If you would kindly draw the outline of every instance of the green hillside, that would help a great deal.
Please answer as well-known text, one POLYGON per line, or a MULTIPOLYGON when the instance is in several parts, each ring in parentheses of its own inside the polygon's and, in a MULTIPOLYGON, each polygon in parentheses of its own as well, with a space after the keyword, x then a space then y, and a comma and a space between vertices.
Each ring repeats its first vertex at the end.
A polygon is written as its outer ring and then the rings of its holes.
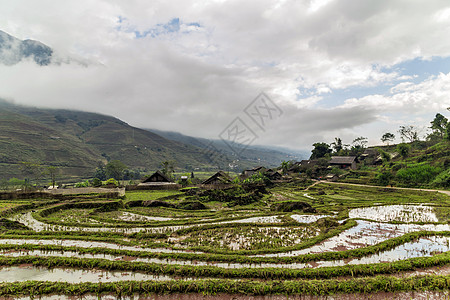
POLYGON ((362 160, 357 169, 346 175, 342 181, 357 183, 379 185, 389 185, 407 187, 440 188, 450 188, 450 141, 443 140, 438 142, 434 141, 418 141, 397 145, 377 147, 373 149, 380 153, 388 153, 392 158, 384 158, 380 155, 376 164, 371 160, 362 160), (406 147, 407 152, 402 156, 399 152, 399 147, 406 147))
POLYGON ((213 163, 208 155, 200 148, 169 140, 151 132, 133 127, 113 117, 92 113, 64 110, 40 109, 13 105, 3 101, 0 105, 0 178, 23 177, 23 162, 29 162, 46 166, 57 166, 62 177, 90 177, 99 163, 105 163, 109 160, 120 160, 126 164, 128 168, 145 172, 159 168, 162 161, 174 161, 177 168, 183 169, 204 168, 215 168, 217 164, 228 165, 228 159, 224 157, 218 157, 213 163))
POLYGON ((367 138, 362 136, 355 139, 351 146, 345 143, 337 136, 332 143, 320 142, 314 143, 310 160, 293 166, 292 170, 303 173, 312 178, 326 178, 330 180, 350 183, 386 186, 433 188, 450 189, 450 121, 442 113, 437 113, 434 119, 430 121, 429 132, 424 136, 420 134, 420 129, 413 125, 401 125, 397 133, 403 142, 398 144, 389 144, 395 140, 395 133, 380 133, 381 141, 388 145, 383 145, 367 148, 367 138))

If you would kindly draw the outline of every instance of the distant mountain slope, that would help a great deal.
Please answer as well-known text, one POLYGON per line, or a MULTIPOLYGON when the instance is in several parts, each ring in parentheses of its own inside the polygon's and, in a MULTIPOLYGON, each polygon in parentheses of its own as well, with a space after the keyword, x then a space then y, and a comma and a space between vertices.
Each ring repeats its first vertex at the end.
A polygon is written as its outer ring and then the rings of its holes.
MULTIPOLYGON (((305 158, 310 154, 299 151, 294 151, 287 149, 279 149, 274 147, 260 146, 255 146, 251 145, 247 147, 240 153, 238 158, 236 156, 232 149, 222 140, 210 140, 202 138, 198 138, 187 136, 177 132, 163 131, 155 129, 148 129, 151 131, 159 135, 171 140, 180 142, 202 148, 208 147, 208 145, 212 145, 213 149, 216 149, 227 156, 234 157, 235 162, 239 158, 240 163, 236 162, 234 163, 239 165, 237 169, 242 169, 248 166, 261 165, 271 167, 280 165, 282 161, 297 160, 305 158)), ((236 144, 237 149, 241 149, 243 145, 236 144)))
MULTIPOLYGON (((109 160, 119 159, 131 169, 138 169, 145 172, 159 168, 161 163, 167 160, 174 161, 176 167, 183 169, 190 169, 201 168, 206 169, 215 167, 217 162, 212 163, 210 159, 203 149, 197 147, 166 139, 154 133, 133 127, 122 121, 113 117, 92 113, 64 110, 41 109, 18 106, 5 102, 0 102, 0 177, 21 177, 20 168, 21 162, 31 162, 60 167, 62 174, 68 176, 90 176, 100 162, 105 163, 109 160)), ((219 165, 228 165, 228 158, 219 158, 219 165)))
POLYGON ((6 65, 13 65, 18 63, 24 59, 29 58, 33 59, 36 63, 42 66, 50 64, 51 62, 53 51, 50 47, 38 41, 32 40, 21 40, 14 37, 0 30, 0 63, 6 65))

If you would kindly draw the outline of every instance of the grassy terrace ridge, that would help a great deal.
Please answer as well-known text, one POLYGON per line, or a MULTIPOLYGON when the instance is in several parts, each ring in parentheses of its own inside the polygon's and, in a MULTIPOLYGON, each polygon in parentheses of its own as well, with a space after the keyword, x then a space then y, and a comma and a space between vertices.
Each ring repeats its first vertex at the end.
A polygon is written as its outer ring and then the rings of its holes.
POLYGON ((192 294, 215 295, 220 293, 246 295, 331 295, 347 293, 361 293, 366 294, 380 292, 421 291, 434 290, 438 291, 450 289, 450 276, 427 275, 429 276, 417 276, 406 278, 400 278, 385 276, 379 276, 371 278, 359 278, 348 280, 330 280, 266 281, 209 279, 197 280, 175 280, 159 282, 155 281, 126 281, 111 283, 87 283, 73 284, 57 282, 33 281, 0 284, 0 296, 28 296, 32 298, 47 295, 63 295, 80 296, 92 294, 98 296, 111 294, 117 297, 126 296, 160 294, 192 294))
MULTIPOLYGON (((396 145, 371 147, 368 151, 373 151, 376 155, 361 159, 357 165, 357 169, 342 172, 338 182, 368 185, 402 187, 420 189, 432 189, 450 193, 450 138, 443 139, 435 137, 425 141, 415 141, 408 143, 403 143, 396 145)), ((361 155, 365 149, 361 149, 350 155, 361 155)), ((345 150, 340 153, 334 153, 330 155, 344 155, 345 150)))
MULTIPOLYGON (((342 225, 315 237, 307 239, 301 243, 288 247, 282 247, 271 249, 245 250, 229 251, 205 247, 175 247, 166 243, 150 242, 147 241, 145 245, 142 245, 142 240, 150 238, 165 238, 168 234, 160 233, 138 233, 118 235, 119 234, 102 234, 92 233, 88 234, 81 232, 70 232, 70 234, 56 233, 52 231, 34 232, 21 231, 17 232, 12 231, 1 234, 0 239, 7 239, 11 238, 18 239, 26 239, 29 237, 45 239, 61 239, 93 241, 106 241, 122 245, 140 245, 149 248, 155 248, 168 247, 173 250, 198 251, 215 254, 236 256, 247 255, 252 255, 270 253, 280 253, 304 249, 333 236, 334 236, 356 225, 355 221, 350 220, 342 225)), ((218 224, 216 225, 209 225, 196 227, 196 230, 204 230, 203 226, 209 228, 220 227, 232 227, 236 224, 218 224)), ((263 224, 241 223, 240 226, 265 227, 275 226, 279 227, 279 224, 263 224)), ((291 227, 298 226, 298 224, 286 224, 280 226, 291 227)), ((178 233, 189 231, 190 228, 177 230, 178 233)), ((200 258, 197 255, 196 259, 200 258)))
POLYGON ((395 277, 416 270, 450 265, 450 251, 442 253, 437 252, 425 257, 417 257, 390 262, 366 263, 329 267, 313 267, 328 262, 366 258, 424 239, 441 243, 450 237, 450 231, 425 230, 412 232, 389 238, 370 246, 362 245, 350 250, 324 248, 323 252, 289 256, 289 252, 307 249, 347 231, 358 230, 361 218, 348 219, 351 209, 396 205, 407 205, 423 207, 436 215, 438 222, 426 220, 370 222, 394 229, 399 224, 427 224, 432 228, 447 228, 450 214, 450 196, 435 192, 325 183, 321 182, 306 189, 307 184, 284 183, 267 186, 260 195, 236 188, 231 189, 229 194, 199 193, 186 193, 175 191, 129 191, 123 199, 96 198, 84 200, 80 197, 72 200, 42 199, 12 200, 5 202, 5 209, 1 212, 10 217, 30 211, 37 220, 52 225, 77 227, 78 231, 59 231, 57 227, 44 231, 27 230, 12 221, 0 226, 0 240, 22 240, 23 244, 0 244, 0 251, 37 251, 35 256, 0 256, 0 267, 30 265, 47 269, 71 269, 134 272, 177 278, 167 281, 141 281, 92 284, 78 284, 38 282, 0 284, 0 295, 25 295, 34 297, 57 293, 68 295, 107 294, 121 295, 139 293, 144 294, 167 293, 221 293, 247 295, 330 295, 338 293, 370 293, 378 291, 403 291, 447 288, 441 281, 450 282, 448 276, 410 277, 400 280, 395 277), (181 226, 162 233, 130 232, 125 230, 140 227, 151 229, 181 226), (256 217, 266 217, 269 223, 218 223, 256 217), (105 227, 123 229, 123 232, 83 232, 82 228, 105 227), (111 259, 67 257, 76 254, 111 255, 111 259), (292 219, 293 214, 308 217, 321 216, 311 222, 302 223, 292 219), (181 209, 180 203, 201 203, 200 209, 181 209), (252 265, 236 268, 214 266, 215 263, 252 265), (144 201, 155 201, 171 207, 153 207, 144 205, 144 201), (279 210, 297 202, 299 209, 290 211, 279 210), (157 259, 157 263, 137 262, 135 259, 157 259), (37 244, 40 240, 55 241, 55 244, 37 244), (238 248, 228 247, 227 243, 241 243, 238 248), (166 217, 166 220, 152 220, 151 217, 166 217), (297 236, 288 242, 284 235, 297 236), (90 242, 102 242, 107 244, 88 245, 90 242), (195 265, 195 261, 212 265, 195 265), (299 264, 292 269, 288 264, 299 264), (130 213, 129 219, 120 219, 130 213), (270 264, 278 267, 268 267, 263 264, 270 264), (237 198, 242 202, 232 202, 237 198), (305 213, 302 207, 308 207, 305 213))
POLYGON ((0 264, 3 266, 16 266, 26 264, 30 264, 37 267, 45 267, 49 269, 57 268, 92 269, 114 271, 141 272, 147 274, 162 275, 166 275, 178 277, 222 278, 238 279, 242 278, 270 280, 281 279, 285 280, 294 279, 328 279, 344 277, 351 277, 355 278, 388 274, 393 274, 427 268, 444 266, 450 264, 450 254, 448 253, 438 254, 432 257, 417 257, 395 262, 351 265, 332 267, 306 268, 301 269, 264 267, 258 268, 224 268, 213 266, 200 266, 154 263, 134 262, 119 260, 111 260, 96 258, 48 257, 25 256, 15 257, 0 257, 0 264))
MULTIPOLYGON (((69 251, 74 251, 80 253, 122 255, 134 257, 140 257, 164 259, 185 260, 190 260, 210 262, 247 263, 253 264, 270 263, 290 264, 288 263, 305 263, 317 261, 330 261, 344 259, 360 258, 390 250, 405 243, 417 240, 422 237, 439 236, 450 236, 450 232, 446 231, 442 232, 436 232, 420 231, 418 232, 409 233, 399 237, 390 239, 371 246, 349 250, 306 254, 294 256, 270 257, 255 257, 236 254, 189 253, 173 252, 175 253, 138 251, 103 248, 97 248, 93 247, 89 248, 65 246, 53 245, 41 245, 25 244, 21 245, 5 244, 0 244, 0 249, 5 250, 9 250, 13 249, 18 250, 22 249, 27 250, 69 251)), ((0 237, 6 239, 11 238, 26 239, 26 236, 14 235, 4 235, 0 237)), ((44 239, 52 239, 55 237, 45 235, 44 239)), ((119 242, 116 244, 133 245, 132 243, 123 243, 119 242)), ((85 239, 79 238, 81 240, 85 239)))

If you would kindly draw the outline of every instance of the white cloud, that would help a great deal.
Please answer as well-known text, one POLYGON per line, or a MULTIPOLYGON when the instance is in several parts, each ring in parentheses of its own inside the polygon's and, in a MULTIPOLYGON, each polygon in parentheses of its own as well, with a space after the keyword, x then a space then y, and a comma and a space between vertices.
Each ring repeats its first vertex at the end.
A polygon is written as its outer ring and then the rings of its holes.
POLYGON ((402 82, 390 89, 391 95, 370 95, 360 98, 347 99, 341 107, 346 108, 363 106, 376 108, 382 112, 390 112, 394 111, 398 113, 419 114, 443 111, 450 106, 450 99, 448 96, 450 92, 450 73, 446 74, 441 73, 437 76, 433 76, 424 81, 417 84, 410 82, 402 82))
POLYGON ((450 25, 446 20, 449 9, 447 1, 429 0, 425 6, 422 1, 379 0, 375 1, 284 0, 174 1, 152 2, 141 0, 124 1, 114 0, 72 0, 60 1, 4 0, 0 5, 0 29, 20 38, 33 38, 51 46, 61 55, 79 56, 99 63, 85 67, 70 63, 42 68, 25 62, 12 67, 0 67, 0 98, 14 98, 19 103, 89 110, 115 115, 134 125, 180 131, 188 134, 214 137, 261 91, 266 92, 287 111, 275 132, 260 137, 263 142, 295 146, 310 145, 312 139, 341 133, 346 136, 360 135, 357 129, 379 122, 387 125, 393 118, 385 115, 394 112, 402 115, 438 111, 448 105, 449 74, 439 74, 421 83, 413 83, 411 76, 390 68, 397 63, 416 58, 428 59, 435 56, 450 57, 450 39, 446 38, 450 25), (337 108, 325 110, 318 108, 325 98, 332 99, 335 90, 380 86, 396 83, 387 94, 371 95, 349 99, 337 108), (136 39, 135 31, 142 33, 157 28, 162 34, 136 39), (179 17, 180 31, 165 30, 164 25, 179 17))

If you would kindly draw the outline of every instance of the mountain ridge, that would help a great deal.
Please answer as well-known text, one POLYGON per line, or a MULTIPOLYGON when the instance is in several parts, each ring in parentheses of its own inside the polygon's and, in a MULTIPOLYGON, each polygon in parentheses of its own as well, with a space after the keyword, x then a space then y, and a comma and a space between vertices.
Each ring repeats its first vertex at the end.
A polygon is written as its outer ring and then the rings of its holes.
MULTIPOLYGON (((21 165, 26 162, 61 168, 61 177, 77 177, 88 178, 92 176, 97 166, 106 163, 111 160, 119 160, 126 164, 130 169, 146 173, 153 171, 161 167, 161 163, 165 161, 173 161, 177 169, 182 171, 199 170, 229 169, 240 170, 260 165, 271 166, 277 166, 282 162, 271 155, 271 150, 255 152, 257 148, 250 150, 253 156, 247 155, 239 158, 223 150, 226 145, 218 145, 215 140, 217 152, 207 149, 204 142, 209 140, 191 138, 191 143, 185 143, 167 138, 149 130, 134 127, 121 120, 114 117, 96 113, 61 109, 48 109, 16 105, 6 101, 0 101, 0 177, 23 177, 21 165), (199 140, 198 144, 192 145, 195 140, 199 140)), ((277 153, 278 157, 285 155, 277 153)))
POLYGON ((29 58, 33 59, 35 63, 41 66, 45 66, 50 64, 52 60, 53 53, 53 49, 46 45, 38 41, 29 39, 21 40, 5 32, 0 30, 0 63, 10 66, 18 63, 25 59, 29 58))

